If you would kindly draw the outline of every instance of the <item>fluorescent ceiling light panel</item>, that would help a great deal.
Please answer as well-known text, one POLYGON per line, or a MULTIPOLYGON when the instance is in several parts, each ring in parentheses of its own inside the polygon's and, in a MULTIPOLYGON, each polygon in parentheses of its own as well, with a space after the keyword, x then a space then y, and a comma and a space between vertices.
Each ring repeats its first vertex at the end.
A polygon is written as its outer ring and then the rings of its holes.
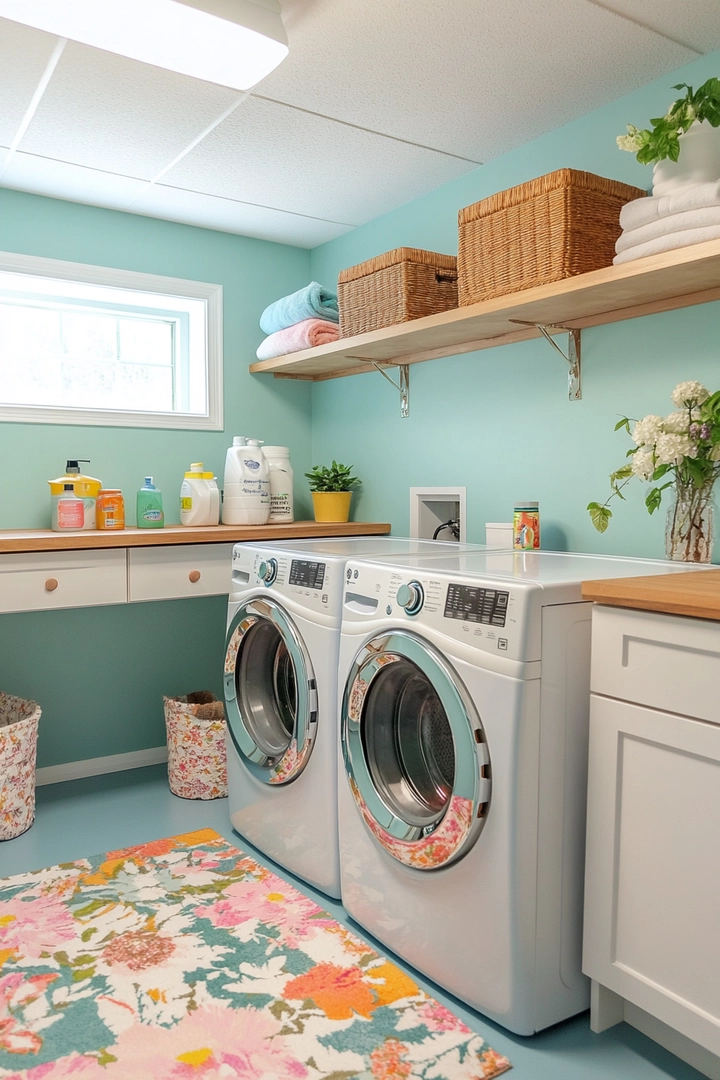
POLYGON ((277 0, 0 0, 0 16, 56 35, 189 76, 240 90, 248 90, 276 68, 288 54, 288 46, 277 0))

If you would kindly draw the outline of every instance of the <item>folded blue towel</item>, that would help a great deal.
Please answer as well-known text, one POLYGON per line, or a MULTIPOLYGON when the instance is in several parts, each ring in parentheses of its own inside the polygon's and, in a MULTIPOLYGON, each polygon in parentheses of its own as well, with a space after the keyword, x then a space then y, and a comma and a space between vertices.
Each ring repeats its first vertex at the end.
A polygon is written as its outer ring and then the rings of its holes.
POLYGON ((310 318, 321 318, 335 323, 339 322, 337 294, 326 289, 316 282, 311 282, 309 285, 270 304, 263 312, 260 319, 260 328, 268 335, 310 318))

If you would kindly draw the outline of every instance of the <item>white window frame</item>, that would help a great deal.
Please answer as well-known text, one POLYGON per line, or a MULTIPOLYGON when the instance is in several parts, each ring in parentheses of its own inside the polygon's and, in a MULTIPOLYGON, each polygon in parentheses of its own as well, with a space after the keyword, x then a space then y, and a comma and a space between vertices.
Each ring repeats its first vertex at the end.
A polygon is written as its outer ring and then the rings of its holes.
MULTIPOLYGON (((0 251, 0 270, 145 292, 204 300, 206 307, 206 364, 207 414, 124 410, 117 410, 0 404, 0 421, 51 424, 203 430, 223 430, 223 290, 222 285, 119 269, 0 251)), ((3 357, 0 356, 0 387, 2 380, 3 357)))

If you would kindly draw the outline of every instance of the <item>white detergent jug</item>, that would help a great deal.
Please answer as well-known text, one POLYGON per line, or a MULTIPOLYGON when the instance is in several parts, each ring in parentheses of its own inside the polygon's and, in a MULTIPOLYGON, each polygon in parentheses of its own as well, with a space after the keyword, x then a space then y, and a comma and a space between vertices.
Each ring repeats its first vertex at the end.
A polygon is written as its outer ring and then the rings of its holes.
POLYGON ((180 493, 180 523, 185 526, 215 526, 219 524, 220 508, 220 495, 216 480, 212 472, 205 472, 202 462, 191 463, 190 471, 185 473, 180 493))
POLYGON ((228 449, 226 457, 222 517, 223 524, 240 525, 262 525, 268 522, 270 511, 270 487, 268 465, 262 450, 260 441, 236 435, 233 439, 233 446, 228 449))
POLYGON ((280 522, 293 522, 293 472, 289 457, 290 452, 288 447, 276 446, 263 446, 263 452, 268 464, 269 473, 271 506, 269 519, 269 523, 280 522))

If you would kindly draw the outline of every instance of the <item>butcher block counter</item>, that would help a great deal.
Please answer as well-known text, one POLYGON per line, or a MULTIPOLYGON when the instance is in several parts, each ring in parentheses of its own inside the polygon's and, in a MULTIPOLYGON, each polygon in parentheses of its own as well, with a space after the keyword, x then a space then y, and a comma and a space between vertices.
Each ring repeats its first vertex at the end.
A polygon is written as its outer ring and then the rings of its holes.
POLYGON ((582 598, 606 605, 701 618, 720 621, 720 569, 707 568, 693 573, 673 573, 654 576, 635 577, 584 582, 582 586, 582 598))

